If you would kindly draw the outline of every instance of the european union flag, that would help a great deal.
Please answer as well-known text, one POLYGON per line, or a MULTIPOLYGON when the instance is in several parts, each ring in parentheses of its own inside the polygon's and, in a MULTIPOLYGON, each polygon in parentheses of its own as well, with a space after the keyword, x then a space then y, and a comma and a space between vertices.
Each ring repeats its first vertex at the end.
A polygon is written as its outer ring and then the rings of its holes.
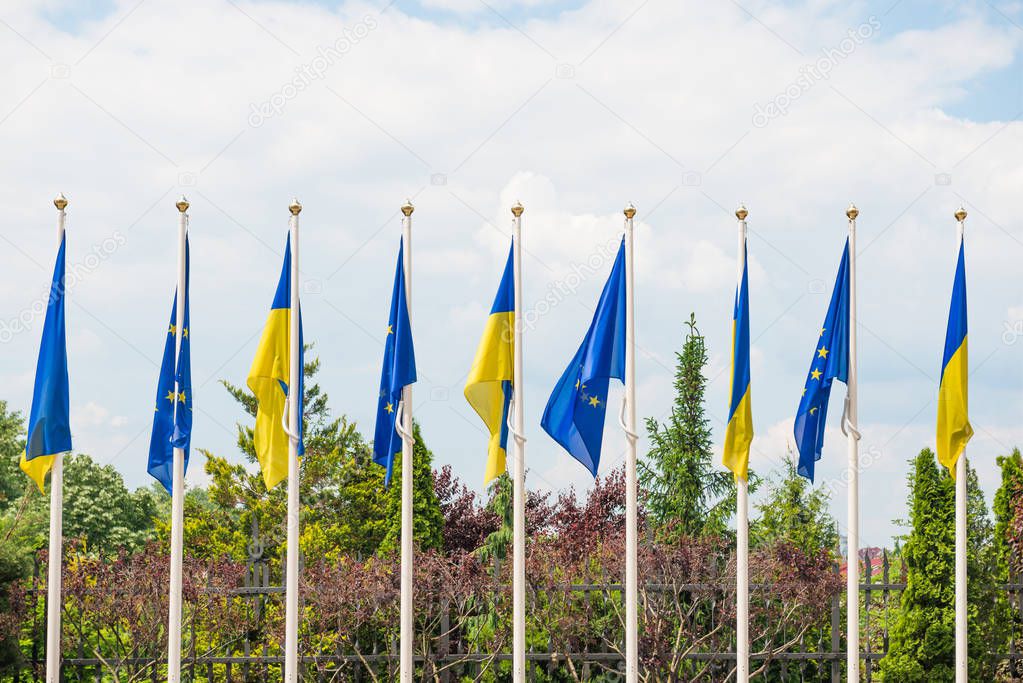
POLYGON ((61 239, 51 283, 37 364, 25 449, 20 460, 20 468, 35 482, 42 494, 46 474, 50 471, 57 455, 72 450, 72 444, 69 423, 69 387, 64 303, 66 238, 61 239))
POLYGON ((392 475, 394 455, 401 452, 402 440, 397 432, 395 422, 403 388, 416 382, 416 365, 407 304, 402 240, 400 244, 390 310, 387 326, 374 441, 374 462, 386 468, 385 485, 389 485, 392 475))
POLYGON ((798 473, 813 481, 815 462, 820 459, 822 452, 828 403, 833 379, 847 382, 849 345, 849 306, 850 290, 848 262, 849 258, 849 245, 847 239, 827 315, 821 329, 795 420, 794 434, 799 456, 798 473))
POLYGON ((181 345, 175 358, 176 337, 178 328, 177 315, 177 298, 181 293, 175 291, 160 371, 147 469, 150 475, 162 483, 168 493, 172 493, 173 473, 173 452, 175 448, 183 448, 185 468, 187 472, 193 409, 190 370, 190 334, 188 286, 189 276, 189 249, 186 235, 185 252, 185 279, 183 324, 181 328, 181 345))
POLYGON ((624 381, 626 332, 626 292, 624 238, 609 277, 602 293, 589 329, 579 349, 558 382, 548 402, 541 423, 543 429, 596 477, 599 465, 609 383, 612 377, 624 381))

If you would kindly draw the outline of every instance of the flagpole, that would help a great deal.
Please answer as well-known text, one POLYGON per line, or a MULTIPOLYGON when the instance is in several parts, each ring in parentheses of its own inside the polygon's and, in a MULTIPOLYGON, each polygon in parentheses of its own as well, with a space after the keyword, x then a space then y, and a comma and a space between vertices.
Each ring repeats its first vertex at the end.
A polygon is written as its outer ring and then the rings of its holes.
POLYGON ((519 202, 510 209, 513 215, 514 252, 514 353, 513 388, 515 454, 513 460, 513 682, 524 683, 526 679, 525 584, 525 498, 524 435, 522 317, 522 265, 521 218, 524 208, 519 202))
MULTIPOLYGON (((748 533, 748 481, 746 477, 737 477, 736 542, 736 683, 745 683, 749 678, 749 642, 748 533)), ((746 263, 746 243, 748 210, 741 203, 735 213, 738 220, 738 238, 737 301, 741 290, 746 263)))
POLYGON ((291 214, 290 229, 291 266, 289 276, 290 303, 289 326, 289 362, 288 411, 289 448, 288 457, 288 492, 287 525, 285 639, 285 683, 297 683, 299 679, 298 643, 299 565, 299 479, 300 473, 298 453, 300 429, 300 409, 302 397, 295 394, 301 390, 301 362, 299 278, 299 215, 303 207, 295 198, 288 208, 291 214))
MULTIPOLYGON (((967 683, 968 670, 967 569, 967 462, 965 449, 956 462, 955 493, 955 669, 955 683, 967 683)), ((964 239, 965 220, 967 216, 966 210, 961 206, 955 213, 958 242, 961 246, 964 239)))
POLYGON ((635 342, 634 267, 633 240, 633 220, 636 213, 635 207, 631 203, 624 209, 625 221, 626 314, 625 411, 625 430, 627 439, 626 462, 626 624, 626 683, 638 683, 638 512, 637 489, 637 445, 635 395, 635 367, 636 361, 635 342))
MULTIPOLYGON (((184 453, 184 448, 173 448, 172 508, 171 517, 169 608, 168 619, 168 683, 180 683, 181 657, 182 566, 183 556, 184 453)), ((175 205, 179 212, 178 233, 178 258, 176 299, 175 364, 175 397, 181 390, 177 378, 177 366, 184 332, 186 284, 186 266, 185 257, 189 202, 183 195, 175 205)), ((175 414, 179 407, 179 402, 175 399, 174 406, 175 414)))
MULTIPOLYGON (((61 664, 62 554, 63 469, 63 453, 57 453, 54 458, 50 473, 49 546, 48 553, 47 608, 46 667, 46 683, 59 683, 61 676, 60 670, 61 664)), ((53 202, 58 211, 58 224, 57 237, 58 249, 64 238, 66 222, 66 208, 69 202, 62 193, 58 195, 53 202)), ((60 273, 60 284, 64 287, 64 274, 60 273)))
POLYGON ((860 211, 851 203, 846 212, 849 230, 848 245, 849 291, 849 342, 847 388, 847 404, 843 422, 843 431, 847 434, 848 451, 847 564, 847 679, 858 682, 860 669, 859 620, 859 500, 858 417, 856 277, 856 220, 860 211))
MULTIPOLYGON (((400 592, 400 683, 412 683, 414 675, 413 644, 414 637, 413 606, 413 564, 414 560, 413 541, 413 425, 411 385, 405 385, 402 390, 401 432, 402 440, 401 523, 400 592)), ((403 216, 402 224, 403 234, 403 264, 406 305, 411 318, 411 235, 413 206, 408 199, 401 209, 403 216)))

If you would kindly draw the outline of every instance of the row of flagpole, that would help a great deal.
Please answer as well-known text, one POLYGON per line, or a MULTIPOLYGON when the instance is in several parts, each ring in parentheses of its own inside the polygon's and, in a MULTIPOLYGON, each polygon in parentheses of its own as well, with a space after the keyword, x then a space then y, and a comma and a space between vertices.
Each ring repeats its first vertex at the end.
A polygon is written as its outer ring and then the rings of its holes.
MULTIPOLYGON (((565 446, 559 392, 576 382, 570 399, 581 398, 595 408, 602 404, 599 389, 586 393, 587 383, 620 377, 625 391, 618 424, 626 436, 625 681, 638 681, 638 523, 633 226, 636 208, 627 206, 622 247, 586 339, 549 402, 542 425, 565 446), (604 334, 620 340, 609 358, 594 361, 593 337, 604 334)), ((61 194, 53 202, 58 211, 58 256, 43 334, 23 469, 41 486, 48 465, 51 480, 47 612, 46 680, 51 683, 60 681, 62 514, 62 455, 70 449, 67 404, 66 343, 64 325, 64 260, 67 199, 61 194)), ((257 413, 257 429, 281 429, 287 438, 288 505, 285 592, 285 682, 298 682, 299 510, 299 460, 302 453, 302 340, 299 289, 299 215, 303 207, 296 200, 291 203, 288 247, 277 297, 248 384, 261 400, 255 384, 259 357, 272 334, 273 311, 286 308, 287 375, 270 384, 276 389, 287 380, 283 410, 267 423, 257 413)), ((959 252, 939 391, 938 456, 955 477, 955 670, 957 683, 965 683, 967 674, 966 445, 972 433, 966 410, 966 306, 964 248, 965 209, 955 211, 959 252)), ((822 430, 831 378, 843 379, 848 387, 841 425, 848 442, 847 595, 847 671, 850 681, 859 679, 859 525, 855 243, 858 209, 851 204, 847 211, 849 234, 826 325, 844 326, 845 339, 829 337, 845 347, 828 350, 823 342, 814 361, 833 352, 846 354, 833 370, 828 364, 823 408, 812 428, 822 430)), ((732 396, 724 459, 737 481, 736 589, 736 681, 748 681, 750 665, 749 615, 748 494, 747 471, 752 429, 750 403, 747 208, 740 206, 735 215, 738 220, 737 288, 733 338, 732 396)), ((190 420, 182 424, 179 411, 190 411, 191 387, 184 345, 188 339, 188 200, 179 199, 177 288, 169 333, 173 335, 172 390, 167 397, 173 408, 173 454, 168 485, 172 495, 168 633, 168 682, 180 682, 183 500, 190 420)), ((499 451, 505 450, 507 433, 513 437, 513 681, 526 680, 525 601, 525 451, 523 399, 522 288, 522 204, 513 208, 511 264, 513 305, 494 309, 512 312, 511 356, 510 389, 497 431, 499 451)), ((415 380, 414 357, 410 356, 411 372, 399 373, 400 398, 392 425, 402 443, 400 680, 413 680, 413 431, 411 385, 415 380)), ((391 326, 408 322, 411 298, 412 204, 402 206, 402 246, 395 295, 404 301, 393 303, 388 336, 396 334, 391 326)), ((599 441, 594 452, 569 452, 595 472, 599 458, 599 441)), ((584 427, 571 411, 569 430, 578 439, 584 427)), ((807 382, 820 381, 822 367, 812 366, 807 382)), ((269 487, 278 482, 267 473, 271 466, 259 458, 269 487)), ((797 415, 797 441, 802 442, 801 413, 797 415)), ((824 433, 815 439, 818 459, 824 433)), ((385 379, 392 358, 385 352, 385 379)))

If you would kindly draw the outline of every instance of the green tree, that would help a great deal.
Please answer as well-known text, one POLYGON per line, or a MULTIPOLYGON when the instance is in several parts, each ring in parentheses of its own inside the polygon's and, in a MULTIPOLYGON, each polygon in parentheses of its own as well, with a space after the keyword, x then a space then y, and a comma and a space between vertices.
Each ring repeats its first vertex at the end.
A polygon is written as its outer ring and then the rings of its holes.
POLYGON ((1023 511, 1019 501, 1023 501, 1023 457, 1017 447, 1008 456, 999 456, 997 460, 1001 473, 1001 484, 995 495, 993 506, 995 519, 994 542, 998 558, 998 571, 1003 580, 1008 580, 1011 569, 1020 567, 1020 539, 1016 536, 1014 523, 1023 511))
MULTIPOLYGON (((954 482, 945 468, 939 468, 931 450, 925 448, 914 460, 909 480, 910 496, 910 530, 902 550, 907 576, 907 587, 902 593, 899 612, 892 627, 889 653, 880 664, 884 681, 904 683, 954 681, 954 539, 955 501, 954 482)), ((968 559, 969 677, 971 681, 994 681, 993 663, 984 655, 1005 636, 1000 632, 994 592, 994 573, 998 561, 992 543, 993 529, 974 471, 970 467, 968 477, 968 559)))
POLYGON ((731 474, 713 462, 711 429, 705 413, 705 396, 707 380, 704 373, 708 360, 705 340, 696 325, 695 314, 691 314, 681 354, 676 353, 675 398, 668 421, 662 424, 651 417, 645 421, 652 448, 640 464, 640 477, 647 514, 662 536, 673 537, 680 535, 724 535, 727 531, 727 524, 735 508, 736 489, 731 474))
MULTIPOLYGON (((444 520, 434 485, 433 462, 433 455, 423 441, 419 424, 414 422, 413 435, 413 535, 414 543, 423 550, 443 548, 443 528, 444 520)), ((380 552, 396 552, 400 549, 402 458, 400 453, 395 456, 392 480, 386 494, 386 521, 387 530, 380 547, 380 552)))
POLYGON ((18 412, 9 410, 6 401, 0 401, 0 513, 12 507, 29 489, 31 482, 19 469, 19 461, 24 449, 24 425, 22 415, 18 412))
MULTIPOLYGON (((160 509, 160 493, 154 488, 141 488, 134 492, 128 490, 120 473, 111 465, 100 465, 84 454, 64 456, 64 499, 63 522, 64 534, 67 540, 83 540, 87 551, 111 556, 122 549, 134 552, 155 537, 154 522, 160 509)), ((43 497, 38 497, 37 504, 44 506, 49 502, 43 497)))
MULTIPOLYGON (((302 459, 300 483, 301 527, 300 547, 307 560, 330 559, 347 552, 367 554, 374 552, 386 534, 385 516, 386 494, 383 488, 383 469, 373 464, 368 446, 353 424, 344 417, 331 418, 327 396, 314 380, 321 364, 317 358, 304 364, 305 388, 303 419, 305 454, 302 459)), ((253 526, 258 526, 267 557, 278 558, 283 555, 286 541, 285 524, 287 504, 286 486, 282 484, 270 491, 266 490, 255 453, 252 422, 258 406, 254 395, 246 389, 223 380, 223 384, 251 419, 238 425, 238 447, 247 462, 233 463, 206 451, 205 470, 212 480, 207 492, 190 491, 186 499, 186 544, 193 553, 205 557, 226 556, 241 560, 248 556, 253 526)))
POLYGON ((508 472, 503 472, 493 482, 490 487, 490 498, 487 503, 486 508, 496 515, 500 521, 499 527, 487 535, 477 553, 483 566, 492 566, 495 573, 511 548, 514 538, 513 482, 508 472))
POLYGON ((789 457, 782 475, 768 479, 766 497, 757 507, 761 517, 751 525, 751 541, 754 546, 767 546, 780 541, 793 544, 809 556, 813 556, 822 550, 834 553, 838 545, 838 532, 836 522, 829 512, 829 495, 823 487, 816 488, 805 478, 798 475, 794 460, 789 457))

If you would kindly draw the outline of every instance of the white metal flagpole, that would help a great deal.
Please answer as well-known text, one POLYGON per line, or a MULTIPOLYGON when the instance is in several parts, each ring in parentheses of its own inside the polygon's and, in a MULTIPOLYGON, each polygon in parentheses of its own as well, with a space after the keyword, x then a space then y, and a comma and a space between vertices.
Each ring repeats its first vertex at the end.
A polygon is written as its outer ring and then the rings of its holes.
MULTIPOLYGON (((411 386, 407 384, 402 390, 401 430, 402 444, 401 516, 400 585, 400 679, 402 683, 412 683, 414 675, 413 644, 414 636, 413 607, 413 476, 413 420, 411 386)), ((411 245, 411 218, 414 208, 409 200, 401 208, 403 216, 403 264, 405 287, 406 306, 411 319, 411 270, 412 266, 411 245)))
POLYGON ((846 404, 843 419, 842 430, 847 435, 848 453, 847 549, 847 678, 850 681, 859 681, 860 663, 859 629, 859 473, 858 444, 860 437, 858 430, 857 383, 857 320, 856 297, 856 220, 860 211, 851 203, 846 212, 849 226, 848 248, 849 288, 849 343, 846 404))
MULTIPOLYGON (((955 591, 955 677, 956 683, 966 683, 968 676, 968 663, 967 572, 967 461, 965 449, 956 462, 955 495, 955 567, 954 571, 955 591)), ((964 223, 967 216, 966 210, 961 207, 955 213, 957 224, 957 247, 964 241, 964 223)))
MULTIPOLYGON (((61 663, 62 555, 63 468, 63 453, 55 454, 50 473, 49 545, 48 554, 47 605, 46 666, 46 683, 59 683, 61 676, 60 669, 61 663)), ((53 200, 58 212, 57 244, 60 245, 64 238, 68 200, 61 193, 53 200)))
POLYGON ((630 203, 625 209, 626 331, 625 404, 623 425, 627 440, 626 463, 626 570, 625 582, 626 610, 626 683, 638 683, 638 527, 637 444, 635 394, 635 366, 636 362, 635 345, 634 264, 633 241, 633 220, 637 209, 630 203))
MULTIPOLYGON (((183 533, 184 475, 184 448, 173 448, 173 464, 170 558, 170 575, 168 629, 168 683, 179 683, 181 666, 181 633, 183 533)), ((180 355, 180 350, 183 338, 186 282, 186 261, 185 257, 189 202, 183 195, 175 204, 179 212, 178 233, 178 257, 176 303, 175 364, 180 355)), ((182 390, 175 379, 175 396, 182 390)), ((175 401, 174 411, 178 410, 179 402, 175 401)), ((175 378, 178 373, 175 365, 175 378)))
POLYGON ((288 427, 289 435, 286 576, 285 647, 285 683, 297 683, 299 679, 298 644, 299 563, 299 518, 300 514, 299 485, 300 472, 298 450, 301 426, 300 408, 302 397, 295 395, 300 391, 302 367, 301 361, 299 277, 299 215, 303 207, 296 199, 288 206, 291 214, 290 229, 291 267, 289 276, 290 290, 289 341, 288 427))
MULTIPOLYGON (((736 542, 736 683, 745 683, 749 678, 749 639, 748 532, 749 527, 748 514, 748 481, 746 477, 737 477, 736 542)), ((735 213, 738 220, 737 299, 742 286, 742 280, 746 265, 746 239, 748 210, 741 203, 735 213)))
POLYGON ((524 209, 520 202, 512 207, 514 242, 514 355, 513 386, 514 424, 511 430, 515 443, 513 462, 513 677, 514 683, 524 683, 526 679, 525 588, 525 497, 524 434, 522 319, 522 268, 521 217, 524 209))

